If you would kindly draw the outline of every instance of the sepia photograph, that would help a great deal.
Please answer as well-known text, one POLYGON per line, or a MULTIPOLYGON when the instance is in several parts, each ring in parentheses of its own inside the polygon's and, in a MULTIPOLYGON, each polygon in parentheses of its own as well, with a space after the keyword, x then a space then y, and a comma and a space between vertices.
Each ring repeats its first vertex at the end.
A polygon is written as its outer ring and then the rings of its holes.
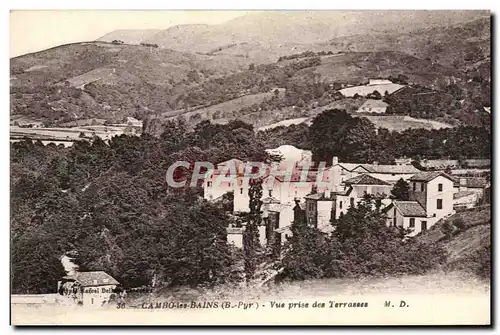
POLYGON ((488 10, 14 10, 10 12, 9 76, 10 140, 10 325, 184 325, 491 326, 492 120, 492 13, 488 10))

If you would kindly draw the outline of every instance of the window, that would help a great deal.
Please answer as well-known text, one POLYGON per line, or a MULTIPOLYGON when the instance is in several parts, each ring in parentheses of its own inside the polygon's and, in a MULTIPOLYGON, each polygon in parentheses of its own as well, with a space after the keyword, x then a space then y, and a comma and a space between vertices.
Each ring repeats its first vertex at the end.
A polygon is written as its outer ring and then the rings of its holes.
POLYGON ((211 187, 212 186, 212 182, 210 181, 207 182, 207 187, 211 187))
POLYGON ((341 200, 339 203, 339 209, 342 209, 343 202, 341 200))
POLYGON ((442 209, 443 207, 442 199, 437 199, 437 209, 442 209))
POLYGON ((353 207, 354 207, 354 198, 351 197, 350 200, 350 206, 353 207))
POLYGON ((415 218, 410 218, 409 224, 409 228, 414 228, 415 226, 415 218))
POLYGON ((397 219, 396 215, 393 219, 393 226, 396 227, 397 223, 397 219))
POLYGON ((427 221, 421 221, 421 231, 423 231, 427 230, 427 221))
POLYGON ((243 188, 240 188, 240 194, 243 194, 243 188))
POLYGON ((441 192, 443 191, 443 184, 439 183, 438 186, 438 191, 441 192))
POLYGON ((416 182, 413 182, 413 191, 416 191, 416 182))
POLYGON ((272 197, 272 190, 268 190, 269 197, 272 197))
POLYGON ((424 183, 421 183, 421 192, 424 192, 424 183))

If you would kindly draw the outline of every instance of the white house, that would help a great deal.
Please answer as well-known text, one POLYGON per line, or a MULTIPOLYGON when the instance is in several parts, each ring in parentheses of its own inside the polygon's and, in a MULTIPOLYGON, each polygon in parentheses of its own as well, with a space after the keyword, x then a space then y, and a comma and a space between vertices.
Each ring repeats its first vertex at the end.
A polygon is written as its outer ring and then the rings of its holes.
POLYGON ((406 229, 413 229, 413 234, 416 234, 423 230, 428 229, 434 222, 430 225, 430 221, 434 221, 434 218, 429 219, 423 207, 417 201, 398 201, 396 200, 385 209, 386 212, 389 217, 388 221, 388 225, 402 227, 406 229))
POLYGON ((369 175, 365 174, 351 178, 345 181, 344 185, 337 187, 333 186, 331 192, 327 192, 313 193, 306 196, 305 213, 308 224, 317 228, 326 233, 332 232, 333 228, 331 223, 338 219, 347 212, 349 208, 356 205, 361 201, 365 194, 377 195, 382 197, 381 206, 387 206, 390 202, 389 197, 392 185, 384 181, 375 178, 369 175))
POLYGON ((58 294, 72 298, 76 303, 80 303, 85 306, 96 307, 100 307, 109 302, 112 294, 114 294, 114 289, 120 284, 116 280, 104 271, 93 271, 89 272, 77 272, 74 274, 63 277, 61 281, 58 282, 58 294))
POLYGON ((203 184, 204 194, 204 199, 212 201, 219 198, 229 192, 233 192, 241 186, 245 163, 238 159, 232 159, 227 161, 219 163, 215 169, 207 171, 205 175, 203 184), (229 178, 224 178, 234 175, 234 182, 229 181, 229 178))
POLYGON ((391 202, 387 200, 391 193, 393 186, 387 182, 367 174, 363 174, 349 179, 344 182, 345 187, 343 191, 338 192, 334 195, 335 201, 333 211, 334 219, 337 220, 341 216, 345 214, 350 207, 355 206, 363 198, 365 194, 377 195, 384 199, 382 205, 387 205, 391 202))
POLYGON ((421 172, 409 178, 410 189, 409 193, 410 197, 410 201, 394 201, 393 204, 387 207, 388 221, 388 225, 402 226, 406 228, 412 228, 414 233, 420 232, 429 228, 441 219, 454 214, 453 203, 453 196, 455 192, 453 186, 454 179, 445 173, 437 171, 431 172, 421 172))

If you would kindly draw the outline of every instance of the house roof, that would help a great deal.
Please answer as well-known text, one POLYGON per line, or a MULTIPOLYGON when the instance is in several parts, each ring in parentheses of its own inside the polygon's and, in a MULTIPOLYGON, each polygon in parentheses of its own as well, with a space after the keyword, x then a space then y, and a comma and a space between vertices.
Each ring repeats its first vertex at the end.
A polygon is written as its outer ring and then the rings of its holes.
POLYGON ((275 232, 280 233, 291 234, 291 225, 286 225, 288 226, 281 227, 274 230, 275 232))
POLYGON ((487 187, 489 183, 488 182, 485 177, 459 177, 461 178, 456 177, 455 179, 454 177, 454 187, 459 187, 461 184, 463 180, 464 184, 463 186, 464 186, 468 188, 483 188, 487 187))
POLYGON ((401 214, 402 215, 406 217, 426 217, 426 212, 424 208, 416 201, 393 201, 394 206, 401 214))
POLYGON ((455 179, 449 175, 441 171, 428 171, 426 172, 420 172, 414 175, 408 180, 413 181, 421 181, 428 182, 440 176, 447 178, 455 183, 455 179))
POLYGON ((460 166, 458 160, 427 160, 425 159, 420 162, 421 166, 426 168, 437 169, 443 169, 456 167, 460 166))
POLYGON ((355 184, 358 185, 390 185, 389 183, 381 180, 372 176, 366 174, 362 174, 349 179, 343 182, 347 185, 355 184))
POLYGON ((268 197, 262 200, 263 205, 264 204, 279 204, 280 202, 279 200, 273 197, 268 197))
POLYGON ((306 199, 322 201, 333 201, 336 193, 334 192, 330 192, 330 197, 328 198, 325 197, 325 193, 323 191, 322 193, 318 193, 310 194, 305 196, 306 199))
POLYGON ((477 194, 476 192, 472 191, 460 191, 453 194, 453 199, 457 199, 477 194))
POLYGON ((226 230, 228 234, 243 234, 244 230, 244 228, 242 227, 227 227, 226 230))
POLYGON ((348 171, 352 171, 353 170, 361 164, 351 163, 338 163, 337 165, 344 169, 348 171))
POLYGON ((371 173, 380 173, 385 174, 383 173, 392 174, 406 174, 417 173, 420 171, 417 169, 412 165, 389 165, 367 164, 361 164, 358 166, 360 166, 366 170, 371 173))
POLYGON ((465 163, 468 167, 488 167, 492 164, 491 163, 490 159, 467 159, 466 158, 465 163))
POLYGON ((119 282, 112 277, 104 271, 92 271, 90 272, 78 272, 74 275, 63 277, 66 279, 71 279, 76 281, 81 284, 82 287, 91 286, 114 285, 119 285, 119 282))
POLYGON ((317 200, 318 200, 324 197, 323 193, 312 193, 314 194, 309 194, 305 196, 306 199, 317 200))

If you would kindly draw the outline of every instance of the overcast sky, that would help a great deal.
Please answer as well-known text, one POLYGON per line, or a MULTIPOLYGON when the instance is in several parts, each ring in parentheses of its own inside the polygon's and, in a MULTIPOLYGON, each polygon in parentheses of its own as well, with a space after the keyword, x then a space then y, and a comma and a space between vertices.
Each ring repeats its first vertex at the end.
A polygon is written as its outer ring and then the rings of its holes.
POLYGON ((49 48, 59 45, 75 42, 94 40, 114 30, 121 29, 164 29, 174 25, 199 23, 204 24, 219 24, 245 14, 241 11, 108 11, 76 10, 58 11, 40 10, 38 11, 11 11, 10 16, 10 57, 16 56, 49 48))

